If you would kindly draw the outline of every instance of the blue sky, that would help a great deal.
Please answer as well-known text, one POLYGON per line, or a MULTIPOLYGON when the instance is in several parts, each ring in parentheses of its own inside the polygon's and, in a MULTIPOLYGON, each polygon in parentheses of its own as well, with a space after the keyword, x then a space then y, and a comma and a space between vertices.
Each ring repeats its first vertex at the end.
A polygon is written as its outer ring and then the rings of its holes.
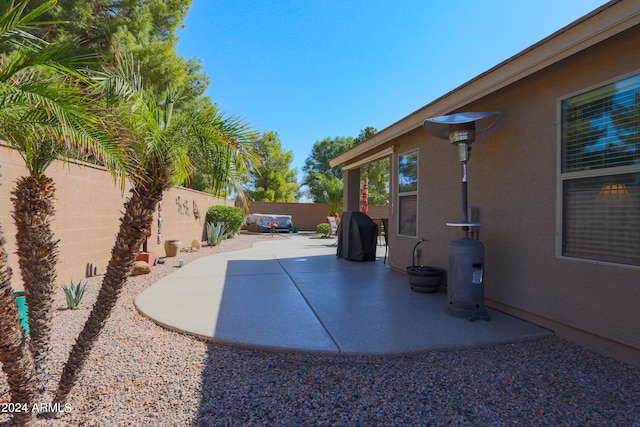
POLYGON ((223 110, 243 117, 259 132, 272 131, 278 132, 283 148, 294 152, 293 167, 301 169, 315 142, 328 137, 357 136, 361 129, 371 126, 381 130, 607 2, 603 0, 366 0, 325 1, 321 0, 192 0, 192 5, 179 36, 178 53, 186 58, 197 57, 212 81, 206 94, 223 110))

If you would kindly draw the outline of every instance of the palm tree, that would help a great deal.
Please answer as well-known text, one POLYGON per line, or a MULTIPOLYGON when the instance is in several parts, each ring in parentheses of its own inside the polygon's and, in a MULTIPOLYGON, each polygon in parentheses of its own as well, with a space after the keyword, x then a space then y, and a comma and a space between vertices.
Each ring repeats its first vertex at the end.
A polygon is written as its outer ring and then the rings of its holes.
MULTIPOLYGON (((117 80, 121 85, 105 86, 128 100, 117 108, 107 103, 102 111, 95 110, 99 103, 91 102, 94 90, 100 90, 75 69, 73 61, 65 57, 65 46, 53 46, 25 32, 39 23, 34 20, 56 3, 52 0, 23 15, 28 0, 23 0, 16 5, 12 5, 0 18, 0 136, 20 152, 25 161, 29 175, 20 179, 12 192, 13 214, 18 230, 17 241, 19 260, 30 312, 31 339, 27 341, 18 322, 7 274, 0 274, 0 319, 2 369, 8 376, 13 402, 32 404, 42 398, 43 372, 49 354, 54 273, 57 260, 57 244, 50 226, 54 212, 52 203, 56 188, 44 172, 54 159, 79 151, 102 160, 111 170, 124 166, 120 160, 125 152, 130 156, 130 178, 133 184, 131 195, 127 202, 108 268, 96 303, 85 326, 72 350, 60 380, 55 402, 64 402, 115 303, 133 262, 150 227, 155 207, 167 187, 186 178, 190 167, 188 141, 197 141, 201 145, 212 144, 211 152, 224 153, 219 164, 235 168, 232 173, 222 173, 224 184, 231 184, 243 166, 244 126, 237 120, 231 120, 209 110, 174 114, 175 97, 169 96, 159 102, 155 95, 140 88, 139 79, 117 80), (123 105, 133 107, 119 118, 124 126, 104 123, 112 117, 108 111, 123 112, 123 105), (118 144, 105 132, 105 128, 116 129, 118 144)), ((34 423, 33 415, 17 415, 13 420, 22 425, 34 423)), ((8 271, 5 258, 0 255, 0 272, 8 271)))
MULTIPOLYGON (((11 283, 11 270, 8 263, 4 236, 0 225, 0 350, 0 362, 7 377, 12 396, 12 403, 27 404, 28 408, 36 399, 36 379, 34 374, 35 370, 32 356, 26 343, 26 337, 20 324, 19 315, 11 283)), ((31 412, 14 412, 14 422, 19 425, 33 425, 35 421, 35 415, 31 412)))
POLYGON ((188 113, 193 124, 194 137, 189 147, 189 157, 192 161, 193 170, 191 172, 203 175, 206 185, 206 190, 217 195, 226 195, 235 194, 239 199, 246 200, 244 189, 250 175, 251 168, 258 164, 260 159, 254 148, 255 133, 248 124, 244 122, 242 118, 235 116, 227 116, 219 111, 215 105, 208 105, 202 108, 195 108, 188 113), (225 136, 221 142, 221 135, 225 136))
POLYGON ((212 110, 190 109, 179 113, 175 108, 178 97, 170 92, 161 98, 141 87, 139 78, 131 65, 120 64, 116 77, 119 89, 111 91, 123 97, 124 105, 133 106, 122 114, 122 121, 132 133, 126 141, 130 154, 132 166, 130 195, 125 204, 125 208, 100 291, 95 304, 84 327, 72 349, 64 368, 54 401, 63 406, 108 318, 116 303, 136 257, 150 230, 155 209, 165 190, 172 185, 183 181, 187 178, 190 166, 189 149, 197 140, 200 145, 208 144, 221 146, 220 151, 225 147, 231 147, 226 164, 234 164, 233 152, 238 141, 244 139, 244 134, 237 130, 244 128, 214 115, 212 110), (129 84, 123 84, 128 78, 129 84))
POLYGON ((324 203, 329 205, 330 211, 330 215, 338 218, 338 214, 343 202, 343 185, 342 180, 331 174, 327 174, 317 172, 312 174, 308 177, 307 181, 311 183, 309 191, 315 203, 324 203))
POLYGON ((14 209, 12 215, 17 228, 16 243, 20 269, 29 313, 30 338, 29 343, 40 395, 44 392, 44 374, 51 348, 50 340, 52 327, 58 245, 51 227, 54 212, 55 187, 53 181, 45 175, 46 168, 57 158, 65 158, 78 149, 114 166, 112 159, 123 158, 121 150, 107 132, 106 115, 95 110, 95 103, 90 101, 94 85, 77 70, 78 59, 66 57, 69 45, 52 45, 31 35, 26 31, 40 24, 34 20, 55 5, 55 1, 49 1, 25 15, 27 0, 23 0, 14 7, 10 7, 0 19, 0 49, 3 53, 0 64, 0 137, 19 152, 24 160, 29 175, 20 178, 11 192, 14 209))

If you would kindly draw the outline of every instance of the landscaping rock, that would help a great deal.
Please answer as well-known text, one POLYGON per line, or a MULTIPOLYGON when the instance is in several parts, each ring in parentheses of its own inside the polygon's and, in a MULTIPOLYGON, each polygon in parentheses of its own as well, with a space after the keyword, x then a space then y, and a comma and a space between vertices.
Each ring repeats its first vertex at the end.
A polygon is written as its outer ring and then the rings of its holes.
POLYGON ((130 273, 134 276, 138 275, 147 274, 151 272, 151 267, 147 262, 143 261, 136 261, 133 266, 132 273, 130 273))
MULTIPOLYGON (((328 355, 289 351, 252 349, 226 343, 214 343, 163 328, 139 313, 133 299, 162 278, 176 271, 176 263, 170 260, 153 268, 150 274, 129 278, 115 307, 92 351, 80 380, 71 392, 68 409, 57 419, 39 419, 36 425, 49 427, 142 425, 149 426, 326 425, 420 426, 427 425, 467 426, 537 425, 570 426, 640 426, 640 369, 600 355, 557 337, 478 348, 451 349, 423 353, 392 356, 328 355)), ((50 389, 55 388, 70 348, 82 329, 89 310, 61 310, 56 312, 52 336, 52 359, 45 371, 50 389)), ((257 242, 267 242, 288 237, 266 234, 248 234, 225 240, 218 246, 206 246, 197 252, 180 254, 186 264, 204 257, 247 248, 257 242)), ((103 276, 89 277, 83 305, 92 306, 97 297, 103 276)), ((0 374, 0 408, 8 406, 9 388, 5 375, 0 374)), ((54 306, 66 305, 65 292, 58 286, 54 306)), ((0 410, 0 426, 8 425, 13 414, 0 410)), ((490 325, 491 321, 473 324, 461 319, 461 328, 490 325)))

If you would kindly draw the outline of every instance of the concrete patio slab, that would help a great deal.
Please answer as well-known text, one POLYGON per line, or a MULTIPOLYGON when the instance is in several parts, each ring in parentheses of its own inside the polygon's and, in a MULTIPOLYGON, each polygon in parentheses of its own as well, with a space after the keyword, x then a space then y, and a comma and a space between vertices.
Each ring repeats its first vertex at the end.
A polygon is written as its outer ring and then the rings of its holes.
POLYGON ((541 338, 552 335, 550 331, 500 312, 490 309, 491 321, 471 321, 450 315, 446 310, 446 293, 424 294, 412 292, 406 275, 391 270, 379 259, 375 262, 355 262, 337 258, 333 240, 319 239, 302 234, 260 243, 247 250, 214 255, 196 260, 159 281, 138 296, 135 301, 138 311, 164 326, 214 341, 252 347, 344 354, 395 354, 488 345, 541 338))

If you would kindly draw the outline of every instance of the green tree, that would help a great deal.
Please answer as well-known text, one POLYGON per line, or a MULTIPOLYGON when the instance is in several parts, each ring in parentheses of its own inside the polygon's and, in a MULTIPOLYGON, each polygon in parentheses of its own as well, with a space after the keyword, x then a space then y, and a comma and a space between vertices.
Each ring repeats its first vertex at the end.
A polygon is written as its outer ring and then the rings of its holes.
MULTIPOLYGON (((202 70, 199 60, 192 58, 187 60, 177 54, 175 47, 178 40, 176 32, 182 26, 191 4, 190 0, 58 0, 56 7, 43 17, 58 21, 65 20, 64 24, 51 24, 39 34, 50 39, 63 42, 72 41, 74 45, 71 55, 97 55, 96 66, 113 65, 117 56, 125 52, 131 55, 140 68, 140 73, 156 93, 163 93, 170 85, 186 97, 185 106, 205 92, 210 80, 202 70)), ((29 3, 36 6, 47 0, 33 0, 29 3)))
MULTIPOLYGON (((306 159, 302 169, 305 175, 302 185, 306 187, 306 192, 315 203, 324 203, 327 198, 327 188, 332 188, 335 190, 337 184, 332 180, 328 178, 330 176, 337 178, 342 192, 342 186, 343 172, 340 166, 334 167, 329 167, 329 160, 335 157, 351 148, 355 141, 353 137, 339 137, 333 138, 328 137, 315 142, 311 153, 306 159), (320 176, 326 175, 327 179, 320 176)), ((342 194, 340 199, 342 203, 342 194)))
POLYGON ((130 194, 125 203, 125 207, 111 255, 96 302, 64 366, 62 375, 56 393, 54 402, 64 405, 96 341, 115 305, 137 255, 151 228, 154 211, 163 194, 170 186, 184 181, 190 170, 189 148, 195 140, 200 143, 221 144, 235 149, 244 135, 236 133, 237 127, 227 123, 222 117, 212 118, 200 116, 214 113, 193 108, 181 111, 175 107, 178 97, 170 91, 161 97, 157 96, 152 89, 143 87, 141 78, 130 63, 121 62, 114 76, 108 81, 114 89, 107 91, 116 97, 112 107, 119 112, 120 122, 126 132, 121 133, 121 142, 130 154, 131 166, 129 178, 133 185, 130 194), (208 129, 202 129, 208 123, 208 129))
MULTIPOLYGON (((349 137, 326 138, 315 143, 312 152, 305 162, 303 170, 306 174, 303 184, 308 188, 307 192, 315 203, 326 203, 319 201, 325 199, 327 182, 319 179, 317 174, 332 175, 342 180, 343 174, 340 165, 333 168, 329 167, 329 160, 372 137, 377 131, 374 127, 368 126, 360 131, 359 135, 355 138, 349 137)), ((385 158, 361 167, 360 188, 363 188, 363 181, 365 176, 369 176, 369 205, 387 205, 389 197, 390 167, 390 160, 385 158)))
MULTIPOLYGON (((46 168, 57 158, 72 156, 78 151, 83 155, 90 155, 113 170, 127 170, 133 185, 131 197, 127 201, 110 262, 96 303, 83 330, 71 351, 56 393, 56 402, 64 403, 115 303, 132 264, 150 227, 157 201, 168 186, 184 180, 189 171, 189 143, 220 145, 228 155, 220 165, 238 165, 244 154, 238 149, 248 137, 238 130, 247 128, 237 120, 230 120, 209 110, 205 114, 198 106, 212 106, 206 100, 192 104, 182 111, 174 110, 175 98, 173 92, 160 99, 149 89, 142 89, 139 73, 133 73, 134 66, 121 67, 120 72, 101 79, 103 86, 77 71, 78 60, 70 51, 70 43, 51 43, 31 33, 42 24, 55 25, 51 22, 36 22, 46 12, 52 10, 56 2, 52 0, 32 9, 27 9, 27 0, 4 7, 0 20, 0 136, 23 156, 29 174, 18 181, 12 193, 13 215, 18 231, 16 236, 20 268, 26 291, 31 336, 28 341, 21 327, 10 283, 10 273, 0 229, 0 361, 7 378, 13 402, 28 405, 43 401, 40 377, 50 351, 50 335, 53 309, 52 300, 58 244, 51 230, 55 189, 52 180, 45 175, 46 168), (109 97, 116 94, 117 103, 98 103, 98 96, 109 97), (122 160, 125 153, 130 157, 126 166, 122 160)), ((19 425, 33 425, 36 413, 28 411, 14 414, 14 422, 19 425)), ((231 184, 228 179, 217 182, 231 184)))
POLYGON ((222 196, 236 195, 240 199, 246 199, 245 188, 250 176, 251 171, 260 160, 254 146, 255 132, 242 118, 235 116, 227 116, 219 111, 217 107, 208 102, 204 102, 191 107, 194 132, 194 138, 188 148, 191 161, 191 178, 183 183, 192 188, 222 196), (234 139, 229 141, 220 140, 220 135, 234 135, 234 139))
POLYGON ((293 153, 291 150, 283 151, 277 132, 270 131, 262 134, 255 142, 255 147, 257 154, 261 157, 261 162, 254 167, 251 174, 251 199, 255 201, 282 202, 293 202, 297 200, 297 195, 299 188, 297 181, 297 169, 290 166, 293 160, 293 153))
MULTIPOLYGON (((342 169, 338 166, 333 168, 329 166, 329 160, 339 155, 353 147, 355 140, 351 137, 342 137, 330 138, 326 138, 315 142, 310 155, 308 156, 302 169, 307 176, 313 173, 329 173, 341 179, 343 178, 343 174, 342 169)), ((308 184, 305 179, 305 184, 308 184)))
POLYGON ((377 133, 377 129, 375 127, 369 126, 361 130, 359 134, 354 140, 354 146, 359 144, 370 138, 377 133))
POLYGON ((328 204, 330 209, 330 215, 337 216, 342 205, 343 201, 343 184, 342 180, 330 174, 322 173, 313 173, 308 177, 310 182, 309 189, 310 194, 315 203, 321 203, 328 204))
MULTIPOLYGON (((30 313, 29 324, 31 335, 26 348, 24 333, 12 326, 15 320, 12 311, 6 309, 6 290, 2 298, 2 321, 9 330, 2 329, 3 340, 0 349, 3 370, 8 375, 13 401, 30 404, 44 392, 44 372, 51 349, 51 338, 58 244, 51 227, 54 211, 55 187, 53 181, 45 175, 46 169, 57 157, 65 158, 71 150, 90 152, 109 166, 114 164, 110 160, 122 158, 122 150, 108 134, 108 112, 98 110, 92 100, 95 87, 91 81, 75 69, 76 58, 67 55, 69 44, 51 44, 27 32, 42 23, 34 21, 54 6, 55 2, 48 2, 29 12, 24 12, 28 1, 24 0, 6 9, 0 20, 0 137, 19 152, 24 160, 29 175, 19 178, 12 192, 13 216, 17 230, 16 238, 18 259, 30 313)), ((26 425, 33 422, 33 415, 16 413, 15 422, 26 425)), ((0 271, 5 260, 0 258, 0 271)))
POLYGON ((135 258, 141 247, 151 226, 155 209, 162 196, 164 190, 169 187, 173 175, 187 169, 187 159, 184 155, 184 141, 179 137, 183 132, 184 123, 173 120, 173 100, 169 95, 163 100, 157 99, 151 91, 132 84, 127 91, 122 92, 121 118, 124 127, 132 132, 130 140, 124 141, 131 151, 132 163, 135 167, 130 176, 132 187, 130 195, 127 199, 116 240, 96 302, 65 364, 54 402, 64 404, 81 371, 121 292, 124 282, 129 275, 135 258), (131 105, 131 109, 122 108, 126 104, 131 105))
MULTIPOLYGON (((360 188, 363 188, 365 175, 369 178, 368 203, 371 205, 387 205, 389 201, 390 165, 390 159, 387 157, 365 165, 361 168, 360 181, 360 188)), ((359 144, 372 137, 377 132, 376 128, 370 126, 360 131, 359 135, 355 139, 354 146, 359 144)))
POLYGON ((371 163, 362 167, 361 172, 361 181, 360 188, 363 188, 365 175, 369 178, 368 201, 369 205, 378 205, 383 206, 389 203, 390 164, 390 159, 387 157, 371 163))

